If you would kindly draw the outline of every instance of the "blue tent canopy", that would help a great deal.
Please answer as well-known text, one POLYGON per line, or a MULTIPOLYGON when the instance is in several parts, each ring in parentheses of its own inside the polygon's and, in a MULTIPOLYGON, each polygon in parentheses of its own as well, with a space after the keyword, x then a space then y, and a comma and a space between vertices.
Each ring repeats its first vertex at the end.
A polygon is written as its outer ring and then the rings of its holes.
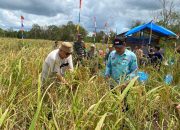
POLYGON ((129 36, 129 35, 133 34, 142 30, 153 30, 151 31, 155 33, 159 36, 166 37, 170 37, 168 36, 173 37, 177 37, 177 35, 173 32, 163 27, 156 24, 151 21, 151 22, 148 23, 143 25, 138 26, 132 29, 125 33, 125 36, 129 36))

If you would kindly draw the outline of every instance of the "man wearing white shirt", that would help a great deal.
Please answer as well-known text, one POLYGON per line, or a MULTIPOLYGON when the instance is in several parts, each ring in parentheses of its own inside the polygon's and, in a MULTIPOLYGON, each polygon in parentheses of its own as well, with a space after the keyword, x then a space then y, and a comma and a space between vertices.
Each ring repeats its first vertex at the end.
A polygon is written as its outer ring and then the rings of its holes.
POLYGON ((55 77, 61 82, 67 84, 67 82, 64 77, 63 77, 66 70, 68 70, 73 71, 73 67, 72 56, 73 48, 71 43, 67 42, 63 42, 59 49, 54 50, 48 54, 43 65, 42 74, 41 76, 43 84, 47 78, 55 77))

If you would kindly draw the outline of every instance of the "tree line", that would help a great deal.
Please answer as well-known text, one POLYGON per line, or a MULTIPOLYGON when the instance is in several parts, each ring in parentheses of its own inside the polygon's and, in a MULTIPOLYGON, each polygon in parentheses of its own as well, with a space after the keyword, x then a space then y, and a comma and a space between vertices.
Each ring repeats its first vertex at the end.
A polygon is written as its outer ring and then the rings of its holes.
MULTIPOLYGON (((77 33, 77 26, 70 21, 65 25, 59 26, 55 25, 43 26, 41 26, 37 24, 33 24, 31 29, 28 31, 23 31, 23 37, 25 38, 36 39, 40 39, 57 40, 61 40, 65 41, 66 40, 70 41, 74 40, 74 37, 77 33)), ((3 37, 13 37, 22 38, 22 34, 21 30, 17 31, 14 30, 11 28, 7 30, 0 29, 0 36, 3 37)), ((80 25, 80 33, 84 36, 88 35, 87 34, 87 31, 82 27, 80 25)))
MULTIPOLYGON (((66 25, 56 26, 58 25, 41 26, 37 24, 33 24, 31 29, 28 31, 23 31, 23 36, 26 40, 26 38, 31 39, 45 39, 50 40, 67 41, 74 41, 76 40, 77 32, 77 25, 76 25, 71 21, 69 21, 66 25)), ((5 37, 18 38, 22 38, 22 34, 21 30, 17 31, 13 30, 13 28, 9 28, 8 30, 4 30, 0 28, 0 37, 5 37)), ((87 30, 81 26, 79 26, 79 30, 83 37, 86 42, 94 42, 94 34, 93 36, 89 36, 87 30)), ((106 42, 108 41, 108 37, 107 34, 103 31, 101 31, 96 33, 96 37, 95 42, 106 42), (103 38, 104 40, 104 41, 102 40, 103 38)), ((110 34, 111 40, 115 35, 115 34, 112 30, 109 34, 110 34)))

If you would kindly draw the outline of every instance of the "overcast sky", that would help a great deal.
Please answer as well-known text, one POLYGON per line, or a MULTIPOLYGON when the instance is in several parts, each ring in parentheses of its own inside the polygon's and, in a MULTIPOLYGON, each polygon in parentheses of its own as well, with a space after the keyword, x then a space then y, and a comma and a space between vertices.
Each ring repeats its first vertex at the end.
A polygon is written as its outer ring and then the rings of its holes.
MULTIPOLYGON (((73 21, 74 23, 78 23, 79 0, 0 0, 0 28, 7 29, 11 27, 15 29, 19 29, 21 24, 20 23, 20 16, 23 15, 25 19, 24 22, 25 30, 30 29, 33 24, 38 24, 42 26, 45 25, 60 25, 65 24, 69 21, 73 21)), ((94 27, 93 18, 95 15, 97 23, 97 28, 103 29, 106 22, 108 23, 108 30, 112 29, 114 32, 117 28, 118 33, 125 31, 129 28, 133 21, 139 20, 144 22, 148 22, 152 20, 157 11, 161 11, 161 6, 158 0, 82 0, 81 19, 81 26, 85 27, 88 31, 92 31, 93 27, 94 27)), ((175 5, 174 9, 177 11, 180 11, 180 0, 173 0, 175 5)))

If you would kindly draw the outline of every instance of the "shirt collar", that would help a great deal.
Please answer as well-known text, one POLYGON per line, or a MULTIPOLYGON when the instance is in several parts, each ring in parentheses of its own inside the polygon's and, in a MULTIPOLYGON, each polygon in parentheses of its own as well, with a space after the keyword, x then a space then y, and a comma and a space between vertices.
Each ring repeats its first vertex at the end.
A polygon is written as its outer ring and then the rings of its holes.
POLYGON ((128 50, 126 49, 125 48, 125 52, 121 55, 116 52, 116 54, 120 55, 121 56, 126 56, 128 54, 128 50))
POLYGON ((125 51, 123 55, 127 55, 128 54, 128 50, 126 48, 125 51))

